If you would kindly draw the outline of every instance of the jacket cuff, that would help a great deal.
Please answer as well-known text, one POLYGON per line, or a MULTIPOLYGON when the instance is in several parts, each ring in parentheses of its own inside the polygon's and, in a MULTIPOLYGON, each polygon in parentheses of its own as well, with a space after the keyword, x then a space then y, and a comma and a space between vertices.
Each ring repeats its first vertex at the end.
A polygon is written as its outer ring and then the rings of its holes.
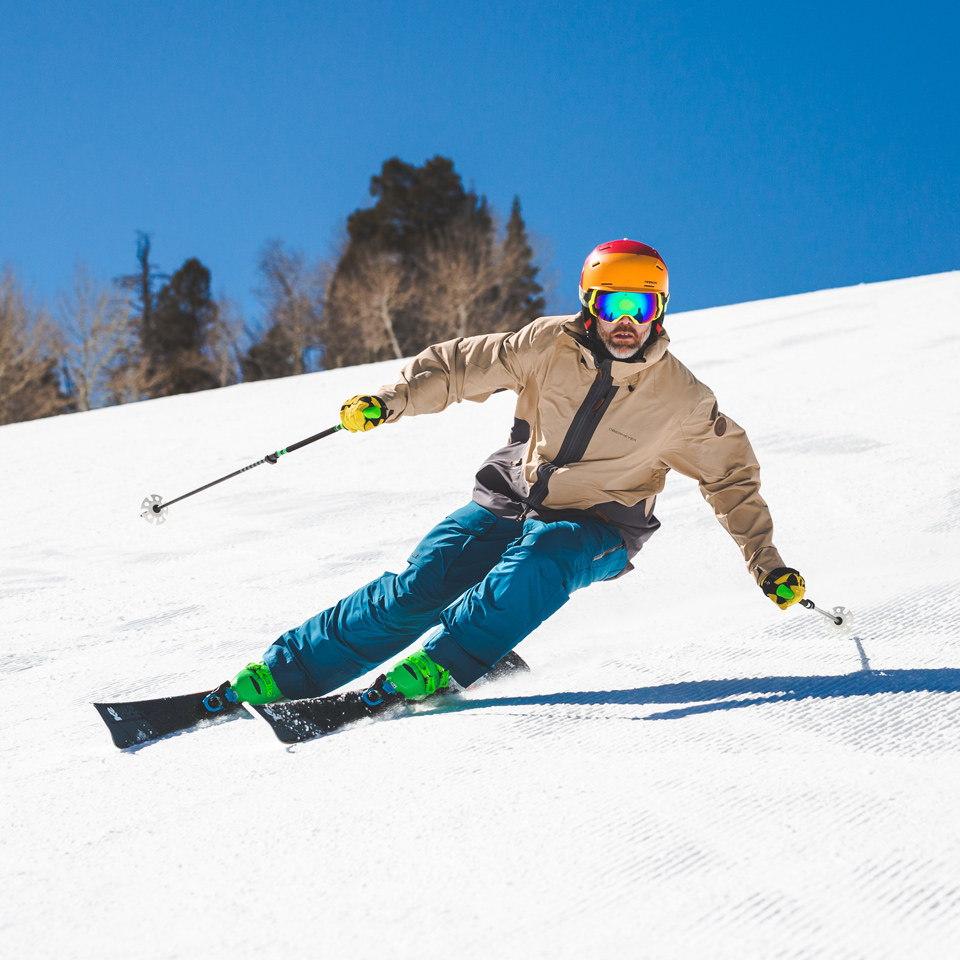
POLYGON ((394 422, 401 417, 406 406, 407 393, 404 385, 394 384, 380 387, 375 395, 381 399, 386 409, 385 423, 394 422))
POLYGON ((774 569, 787 567, 776 548, 771 545, 760 550, 751 560, 748 564, 748 568, 758 584, 761 585, 766 576, 774 569))

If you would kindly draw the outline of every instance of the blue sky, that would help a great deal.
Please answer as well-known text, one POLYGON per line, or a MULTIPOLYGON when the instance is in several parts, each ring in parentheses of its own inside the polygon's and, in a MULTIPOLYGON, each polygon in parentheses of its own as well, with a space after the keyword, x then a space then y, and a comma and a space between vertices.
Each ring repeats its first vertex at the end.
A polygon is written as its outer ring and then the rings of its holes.
POLYGON ((103 279, 135 271, 136 231, 152 234, 154 264, 167 273, 195 255, 212 270, 214 290, 235 299, 255 322, 256 260, 266 241, 277 238, 315 258, 331 254, 349 212, 370 204, 369 180, 392 155, 417 165, 437 154, 451 157, 463 179, 504 215, 518 194, 529 230, 541 243, 552 311, 574 310, 581 261, 596 242, 626 236, 656 245, 670 266, 673 311, 960 268, 960 71, 956 47, 960 17, 953 3, 738 3, 558 2, 524 5, 502 2, 308 2, 247 0, 139 3, 104 0, 26 4, 0 0, 0 263, 8 263, 46 301, 68 288, 78 259, 103 279))

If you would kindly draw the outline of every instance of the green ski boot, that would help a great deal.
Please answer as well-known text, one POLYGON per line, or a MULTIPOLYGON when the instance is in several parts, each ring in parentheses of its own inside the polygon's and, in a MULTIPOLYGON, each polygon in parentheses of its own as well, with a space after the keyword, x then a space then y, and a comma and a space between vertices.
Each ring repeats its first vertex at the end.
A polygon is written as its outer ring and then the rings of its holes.
POLYGON ((388 681, 408 700, 422 700, 447 687, 451 681, 449 671, 431 659, 425 651, 421 649, 413 653, 393 666, 386 675, 388 681))
POLYGON ((230 688, 239 701, 254 704, 264 704, 273 702, 282 698, 283 696, 269 670, 263 662, 248 664, 230 683, 230 688))

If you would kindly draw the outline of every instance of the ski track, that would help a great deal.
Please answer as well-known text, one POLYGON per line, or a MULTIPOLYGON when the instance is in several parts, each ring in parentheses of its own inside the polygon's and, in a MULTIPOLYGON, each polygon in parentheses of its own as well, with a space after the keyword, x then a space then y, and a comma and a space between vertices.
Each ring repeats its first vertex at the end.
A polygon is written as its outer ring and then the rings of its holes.
POLYGON ((328 737, 284 749, 262 722, 245 716, 120 752, 89 702, 209 689, 262 651, 275 636, 385 569, 398 570, 428 526, 467 500, 476 463, 504 441, 513 413, 509 395, 408 421, 361 438, 341 435, 173 507, 167 524, 151 528, 137 516, 142 496, 161 491, 168 499, 325 426, 343 398, 392 378, 396 363, 269 382, 0 428, 0 454, 19 466, 3 478, 0 575, 0 664, 6 691, 0 706, 2 941, 9 956, 175 959, 222 947, 239 960, 285 955, 433 958, 763 958, 851 960, 953 957, 960 941, 960 777, 956 763, 960 706, 960 464, 942 425, 958 422, 956 309, 960 274, 953 273, 720 308, 674 317, 669 325, 677 354, 716 390, 723 410, 747 428, 757 449, 782 553, 807 577, 809 594, 823 608, 841 604, 855 611, 852 635, 838 637, 816 613, 774 610, 760 595, 693 484, 673 476, 657 505, 664 529, 643 549, 635 573, 579 594, 521 647, 533 670, 393 721, 365 722, 328 737), (906 299, 923 319, 910 334, 919 382, 907 381, 892 332, 906 299), (48 469, 52 448, 70 471, 48 469))

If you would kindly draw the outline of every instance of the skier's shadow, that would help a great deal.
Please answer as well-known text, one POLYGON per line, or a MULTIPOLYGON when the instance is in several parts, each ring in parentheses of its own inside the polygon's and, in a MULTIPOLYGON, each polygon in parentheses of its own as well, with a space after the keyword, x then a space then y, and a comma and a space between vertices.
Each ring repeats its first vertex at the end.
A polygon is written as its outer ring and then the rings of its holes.
POLYGON ((544 705, 655 705, 682 704, 679 708, 655 712, 642 719, 676 719, 692 715, 787 701, 845 698, 875 695, 924 692, 945 693, 960 692, 960 669, 952 668, 903 670, 863 670, 844 675, 768 677, 690 681, 627 689, 565 692, 542 695, 462 699, 443 709, 466 710, 478 707, 544 705))

